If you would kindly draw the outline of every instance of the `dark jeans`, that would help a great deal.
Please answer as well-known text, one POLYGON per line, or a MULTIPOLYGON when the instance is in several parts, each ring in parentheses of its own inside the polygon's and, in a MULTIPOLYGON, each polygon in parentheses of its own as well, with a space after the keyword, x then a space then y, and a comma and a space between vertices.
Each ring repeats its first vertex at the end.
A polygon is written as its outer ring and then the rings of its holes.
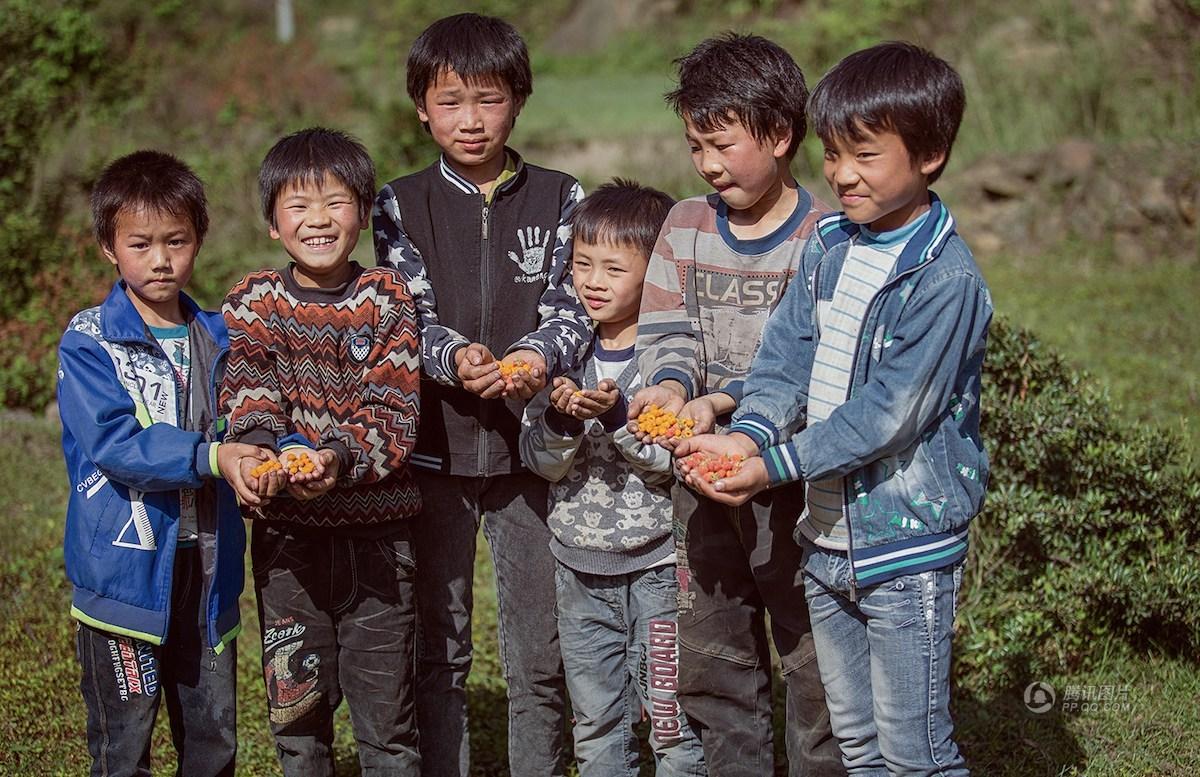
POLYGON ((361 774, 414 777, 420 773, 412 681, 415 622, 413 582, 415 566, 411 556, 409 523, 402 521, 382 535, 356 536, 343 530, 316 529, 277 523, 256 522, 253 526, 251 551, 263 642, 263 665, 271 727, 284 774, 290 777, 327 777, 333 775, 334 712, 345 694, 357 743, 361 774))
POLYGON ((417 705, 424 777, 466 777, 469 769, 466 681, 472 664, 471 615, 476 532, 481 522, 491 550, 496 575, 500 659, 508 688, 508 753, 512 777, 557 777, 564 774, 565 684, 555 618, 554 559, 549 550, 551 534, 546 524, 548 485, 542 478, 526 473, 483 478, 448 476, 417 470, 424 508, 414 523, 414 545, 420 572, 417 587, 419 633, 417 705))
POLYGON ((792 539, 795 520, 803 504, 802 484, 765 492, 738 509, 718 505, 677 484, 672 492, 678 544, 681 670, 679 699, 702 743, 711 777, 761 777, 774 771, 771 690, 771 667, 765 616, 769 614, 771 635, 781 659, 786 692, 786 747, 791 777, 844 775, 838 745, 832 734, 805 601, 801 548, 792 539))
POLYGON ((232 642, 219 655, 208 646, 202 605, 203 583, 198 549, 178 549, 174 569, 171 618, 166 643, 161 646, 79 624, 77 635, 77 656, 82 668, 81 690, 88 712, 87 734, 92 776, 150 775, 150 743, 161 698, 166 697, 172 740, 177 752, 177 774, 201 777, 209 775, 233 776, 237 745, 235 707, 236 649, 232 642))

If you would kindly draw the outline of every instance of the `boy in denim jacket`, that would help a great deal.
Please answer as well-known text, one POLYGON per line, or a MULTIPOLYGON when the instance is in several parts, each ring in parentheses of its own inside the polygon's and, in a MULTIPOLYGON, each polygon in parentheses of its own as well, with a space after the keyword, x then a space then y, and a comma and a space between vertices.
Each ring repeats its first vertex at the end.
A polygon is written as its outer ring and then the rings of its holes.
POLYGON ((740 472, 710 485, 683 465, 689 484, 716 500, 737 505, 761 490, 800 480, 807 482, 806 503, 795 535, 804 548, 804 581, 818 660, 843 761, 851 774, 968 774, 954 739, 949 709, 950 647, 956 599, 967 549, 968 522, 982 507, 989 465, 979 435, 980 380, 992 304, 986 285, 944 204, 928 189, 947 162, 966 102, 962 82, 948 63, 909 43, 885 43, 848 56, 821 80, 810 99, 809 114, 825 146, 824 174, 845 212, 822 219, 805 249, 802 284, 793 286, 768 324, 729 434, 696 438, 677 447, 679 457, 698 451, 749 456, 740 472))

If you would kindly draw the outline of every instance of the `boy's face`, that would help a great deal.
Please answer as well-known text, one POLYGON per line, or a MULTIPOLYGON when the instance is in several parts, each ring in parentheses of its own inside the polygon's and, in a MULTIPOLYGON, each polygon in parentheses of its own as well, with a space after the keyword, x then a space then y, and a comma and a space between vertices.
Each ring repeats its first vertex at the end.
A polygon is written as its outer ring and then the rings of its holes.
POLYGON ((579 298, 589 316, 597 323, 621 323, 637 318, 640 308, 642 287, 649 259, 637 248, 620 244, 603 241, 592 244, 577 238, 573 241, 572 266, 572 281, 579 298))
POLYGON ((710 132, 702 131, 685 117, 685 132, 694 168, 706 182, 715 189, 729 208, 738 211, 751 210, 771 190, 778 185, 780 178, 780 161, 785 160, 791 140, 790 131, 781 138, 759 141, 735 117, 729 117, 725 126, 710 132))
POLYGON ((503 149, 522 106, 521 102, 515 99, 508 84, 498 78, 467 84, 452 70, 445 70, 427 90, 423 102, 417 106, 419 119, 428 124, 433 139, 455 166, 461 169, 477 168, 502 158, 503 149))
POLYGON ((367 222, 356 197, 344 183, 334 176, 326 175, 319 184, 308 180, 294 181, 280 191, 275 202, 269 236, 280 241, 296 264, 295 277, 301 285, 313 287, 328 287, 337 285, 343 281, 350 257, 367 222))
POLYGON ((118 270, 126 285, 126 293, 147 323, 156 326, 180 323, 179 294, 189 281, 200 245, 190 218, 185 215, 158 212, 150 208, 141 207, 136 209, 122 209, 117 213, 114 238, 112 247, 102 247, 103 254, 118 270))
POLYGON ((860 126, 863 141, 837 137, 825 146, 823 169, 825 178, 849 219, 876 232, 893 230, 903 226, 921 214, 929 205, 927 178, 944 162, 945 154, 939 153, 924 161, 913 160, 901 137, 895 132, 884 130, 875 133, 860 126))

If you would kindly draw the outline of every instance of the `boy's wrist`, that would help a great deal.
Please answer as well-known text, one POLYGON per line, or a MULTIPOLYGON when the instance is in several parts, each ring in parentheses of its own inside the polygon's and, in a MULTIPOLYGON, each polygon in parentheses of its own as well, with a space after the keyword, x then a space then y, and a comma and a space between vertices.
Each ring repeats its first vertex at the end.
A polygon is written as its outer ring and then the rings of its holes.
POLYGON ((763 416, 755 413, 746 413, 738 418, 729 428, 729 434, 737 434, 747 439, 755 446, 754 454, 779 443, 782 437, 778 428, 763 416))

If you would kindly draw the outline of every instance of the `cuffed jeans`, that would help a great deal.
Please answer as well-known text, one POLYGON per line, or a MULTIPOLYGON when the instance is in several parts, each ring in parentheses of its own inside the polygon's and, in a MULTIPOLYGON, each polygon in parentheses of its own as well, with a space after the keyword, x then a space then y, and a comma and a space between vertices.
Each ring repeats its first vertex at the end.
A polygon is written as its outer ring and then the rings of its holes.
POLYGON ((233 776, 237 745, 235 708, 236 650, 233 641, 219 655, 208 644, 202 604, 204 588, 199 551, 195 548, 177 549, 173 577, 171 619, 165 644, 161 646, 79 624, 77 635, 77 657, 82 668, 81 689, 88 712, 87 733, 92 777, 150 776, 151 736, 161 700, 166 697, 172 740, 177 752, 177 773, 190 777, 233 776))
POLYGON ((673 489, 679 568, 679 612, 681 663, 680 701, 702 743, 709 772, 714 777, 760 777, 774 773, 770 658, 765 621, 769 612, 771 633, 781 660, 786 692, 786 747, 791 777, 845 775, 837 744, 833 738, 804 599, 801 550, 791 536, 804 498, 801 483, 763 493, 740 507, 729 508, 707 499, 678 484, 673 489))
POLYGON ((496 578, 500 661, 507 684, 509 769, 513 777, 561 777, 565 769, 564 755, 566 691, 554 612, 554 559, 549 550, 551 533, 547 525, 548 482, 526 472, 485 478, 450 476, 417 470, 424 508, 414 523, 414 543, 419 572, 417 587, 419 633, 417 703, 424 777, 467 777, 469 769, 466 682, 472 663, 471 615, 476 533, 481 523, 491 551, 496 578))
POLYGON ((368 537, 286 524, 258 522, 253 524, 251 550, 263 643, 263 665, 271 727, 283 772, 288 777, 333 777, 334 713, 344 694, 348 703, 362 774, 380 777, 416 777, 420 772, 413 693, 415 622, 413 580, 415 573, 408 522, 398 522, 391 530, 368 537))
POLYGON ((556 574, 558 625, 568 688, 575 717, 573 733, 580 777, 636 777, 639 773, 639 744, 633 728, 644 712, 651 722, 650 744, 656 759, 658 777, 706 777, 701 744, 687 723, 677 701, 679 663, 676 610, 678 586, 675 566, 669 564, 622 575, 596 575, 578 572, 559 563, 556 574))
POLYGON ((822 549, 804 540, 806 592, 822 678, 825 686, 833 729, 841 745, 844 763, 851 775, 914 777, 964 777, 969 774, 964 760, 953 739, 953 724, 949 712, 951 643, 958 590, 961 583, 962 565, 898 577, 884 583, 857 589, 855 601, 850 601, 849 565, 846 553, 822 549))

